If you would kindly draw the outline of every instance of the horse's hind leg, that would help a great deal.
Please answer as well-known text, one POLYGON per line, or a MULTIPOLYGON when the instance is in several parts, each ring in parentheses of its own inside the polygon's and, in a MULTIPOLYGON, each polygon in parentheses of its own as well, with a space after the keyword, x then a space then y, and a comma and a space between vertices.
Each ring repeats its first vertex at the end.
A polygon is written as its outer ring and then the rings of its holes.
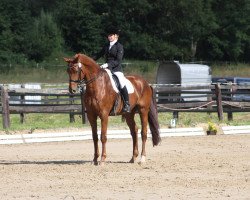
POLYGON ((142 129, 141 130, 142 146, 141 156, 141 160, 140 162, 142 163, 146 161, 146 148, 145 150, 146 146, 147 134, 148 118, 148 109, 144 108, 141 108, 139 114, 140 112, 141 125, 142 129))
POLYGON ((139 152, 138 151, 138 129, 135 122, 134 117, 135 117, 135 113, 133 110, 130 114, 126 114, 125 116, 127 125, 129 126, 131 137, 132 135, 133 145, 133 155, 130 161, 130 163, 134 163, 135 162, 137 157, 138 157, 139 152))

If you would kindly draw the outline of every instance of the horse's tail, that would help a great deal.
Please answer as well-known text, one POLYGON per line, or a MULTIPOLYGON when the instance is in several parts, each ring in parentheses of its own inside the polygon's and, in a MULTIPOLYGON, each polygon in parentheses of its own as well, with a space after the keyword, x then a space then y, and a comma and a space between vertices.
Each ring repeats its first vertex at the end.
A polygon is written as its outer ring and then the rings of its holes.
POLYGON ((159 134, 159 129, 158 114, 156 101, 154 95, 154 91, 152 87, 151 88, 152 92, 152 96, 151 101, 150 108, 148 116, 149 127, 152 135, 153 146, 157 146, 161 141, 160 132, 159 134))

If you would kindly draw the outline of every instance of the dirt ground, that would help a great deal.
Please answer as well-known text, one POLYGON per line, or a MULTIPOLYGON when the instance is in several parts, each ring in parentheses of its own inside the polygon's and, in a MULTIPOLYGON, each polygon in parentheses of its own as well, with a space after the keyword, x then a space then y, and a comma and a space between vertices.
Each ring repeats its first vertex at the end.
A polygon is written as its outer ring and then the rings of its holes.
POLYGON ((156 147, 152 147, 152 141, 147 142, 147 162, 143 165, 126 163, 130 160, 132 152, 132 141, 129 139, 118 139, 108 140, 108 145, 107 150, 108 156, 106 166, 94 166, 91 161, 93 157, 93 146, 92 141, 62 142, 54 143, 7 145, 0 145, 0 193, 1 199, 6 200, 18 199, 27 200, 33 199, 60 200, 101 199, 108 200, 125 199, 123 200, 134 199, 222 199, 250 199, 250 135, 219 135, 215 136, 177 137, 164 138, 160 146, 156 147))

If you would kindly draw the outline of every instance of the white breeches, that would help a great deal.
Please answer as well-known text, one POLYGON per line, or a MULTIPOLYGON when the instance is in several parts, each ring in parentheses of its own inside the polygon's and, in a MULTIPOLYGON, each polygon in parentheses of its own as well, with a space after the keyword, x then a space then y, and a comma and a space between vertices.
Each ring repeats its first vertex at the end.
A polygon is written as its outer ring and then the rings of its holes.
POLYGON ((122 89, 124 87, 126 82, 124 74, 121 72, 114 72, 114 73, 118 78, 122 89))

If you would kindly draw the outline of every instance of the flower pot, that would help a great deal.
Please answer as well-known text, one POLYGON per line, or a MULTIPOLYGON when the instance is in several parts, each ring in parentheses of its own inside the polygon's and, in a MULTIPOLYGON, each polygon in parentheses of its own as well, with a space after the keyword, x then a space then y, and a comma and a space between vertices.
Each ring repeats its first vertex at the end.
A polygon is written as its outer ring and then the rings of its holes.
POLYGON ((207 131, 207 135, 216 135, 216 131, 207 131))

